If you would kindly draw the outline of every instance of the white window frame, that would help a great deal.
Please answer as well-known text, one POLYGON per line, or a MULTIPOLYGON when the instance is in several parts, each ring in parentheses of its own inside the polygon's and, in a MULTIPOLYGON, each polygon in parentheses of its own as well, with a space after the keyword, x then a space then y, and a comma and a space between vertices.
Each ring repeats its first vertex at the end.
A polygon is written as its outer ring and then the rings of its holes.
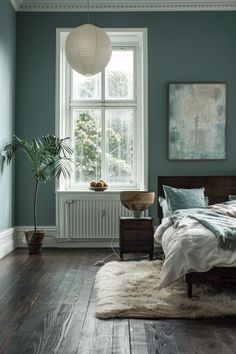
MULTIPOLYGON (((137 107, 137 116, 135 136, 136 144, 136 148, 135 169, 137 172, 137 185, 132 187, 130 186, 110 186, 108 191, 133 190, 148 190, 148 85, 147 81, 148 77, 147 62, 147 28, 136 28, 122 29, 118 29, 104 29, 108 34, 114 47, 135 47, 137 60, 136 64, 137 72, 134 76, 134 93, 138 97, 134 97, 134 101, 122 101, 117 103, 117 107, 137 107)), ((66 38, 71 29, 65 28, 56 29, 56 105, 55 109, 56 113, 55 119, 56 135, 61 138, 65 138, 71 131, 71 126, 70 119, 65 119, 71 115, 69 105, 70 99, 67 88, 73 82, 70 78, 70 68, 65 56, 65 44, 66 38)), ((61 179, 56 184, 56 191, 73 191, 77 192, 86 190, 84 186, 81 187, 72 185, 67 181, 61 179)), ((114 101, 110 100, 105 107, 114 107, 114 101)), ((84 102, 80 102, 80 109, 84 105, 88 106, 88 101, 84 102)), ((89 101, 92 107, 97 104, 97 101, 89 101)))

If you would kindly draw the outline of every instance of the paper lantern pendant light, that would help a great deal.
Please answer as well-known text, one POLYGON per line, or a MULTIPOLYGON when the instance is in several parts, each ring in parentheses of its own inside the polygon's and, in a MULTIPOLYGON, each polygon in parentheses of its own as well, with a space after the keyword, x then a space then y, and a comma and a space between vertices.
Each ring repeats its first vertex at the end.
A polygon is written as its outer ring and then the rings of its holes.
POLYGON ((87 76, 91 76, 96 74, 102 71, 106 66, 109 62, 111 56, 112 50, 111 43, 109 37, 105 31, 100 28, 95 26, 91 24, 87 24, 74 28, 70 33, 67 38, 65 46, 66 54, 67 59, 72 68, 81 74, 87 76))

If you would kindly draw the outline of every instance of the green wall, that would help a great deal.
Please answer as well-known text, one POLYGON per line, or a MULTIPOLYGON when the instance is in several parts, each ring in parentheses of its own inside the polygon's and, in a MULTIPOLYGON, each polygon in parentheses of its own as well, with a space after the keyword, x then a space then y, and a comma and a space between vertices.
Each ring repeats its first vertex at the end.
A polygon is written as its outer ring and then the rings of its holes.
MULTIPOLYGON (((140 13, 91 13, 91 22, 102 27, 148 27, 149 99, 149 190, 156 190, 157 175, 232 175, 236 173, 235 159, 236 141, 236 12, 148 12, 140 13), (167 83, 177 81, 186 82, 227 82, 227 159, 223 161, 169 161, 167 157, 167 83)), ((16 109, 16 133, 22 137, 33 137, 47 133, 54 133, 55 129, 55 48, 56 28, 74 27, 86 22, 86 13, 17 13, 17 64, 16 109)), ((18 159, 16 169, 16 225, 32 225, 31 201, 32 181, 29 171, 29 167, 25 161, 18 159)), ((39 217, 39 225, 55 225, 55 200, 54 187, 51 183, 42 187, 40 196, 39 217)), ((155 215, 155 207, 151 211, 155 215)))
MULTIPOLYGON (((0 152, 6 143, 10 140, 12 140, 14 122, 15 78, 15 33, 16 19, 15 12, 9 0, 1 0, 0 3, 0 152)), ((0 153, 0 199, 1 203, 0 210, 0 231, 13 227, 13 189, 12 166, 8 167, 3 163, 2 154, 0 153)))

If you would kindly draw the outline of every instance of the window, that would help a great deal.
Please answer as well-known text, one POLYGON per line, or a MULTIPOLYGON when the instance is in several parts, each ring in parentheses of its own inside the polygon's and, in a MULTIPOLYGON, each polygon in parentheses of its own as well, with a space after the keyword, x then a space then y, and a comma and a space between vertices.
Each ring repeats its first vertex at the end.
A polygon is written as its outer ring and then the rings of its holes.
POLYGON ((66 185, 60 185, 58 189, 75 190, 86 190, 90 181, 102 179, 108 182, 109 188, 114 190, 135 189, 146 189, 147 183, 147 108, 145 100, 146 96, 145 57, 144 48, 145 30, 122 30, 107 30, 112 42, 112 54, 110 62, 103 72, 91 77, 84 77, 69 67, 65 55, 65 40, 70 30, 57 30, 58 44, 57 51, 58 55, 57 70, 58 74, 57 81, 57 134, 61 137, 70 136, 72 146, 74 150, 73 167, 73 175, 66 185))

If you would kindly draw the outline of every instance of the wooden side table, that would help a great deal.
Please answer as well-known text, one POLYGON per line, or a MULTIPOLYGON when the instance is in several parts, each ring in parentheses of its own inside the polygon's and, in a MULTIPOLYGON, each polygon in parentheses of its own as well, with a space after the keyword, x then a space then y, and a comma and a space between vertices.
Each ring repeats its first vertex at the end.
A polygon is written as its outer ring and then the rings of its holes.
POLYGON ((133 218, 121 217, 120 220, 120 257, 123 261, 123 253, 133 253, 137 252, 144 253, 148 253, 151 261, 153 259, 154 239, 154 223, 153 218, 148 217, 142 218, 133 218))

